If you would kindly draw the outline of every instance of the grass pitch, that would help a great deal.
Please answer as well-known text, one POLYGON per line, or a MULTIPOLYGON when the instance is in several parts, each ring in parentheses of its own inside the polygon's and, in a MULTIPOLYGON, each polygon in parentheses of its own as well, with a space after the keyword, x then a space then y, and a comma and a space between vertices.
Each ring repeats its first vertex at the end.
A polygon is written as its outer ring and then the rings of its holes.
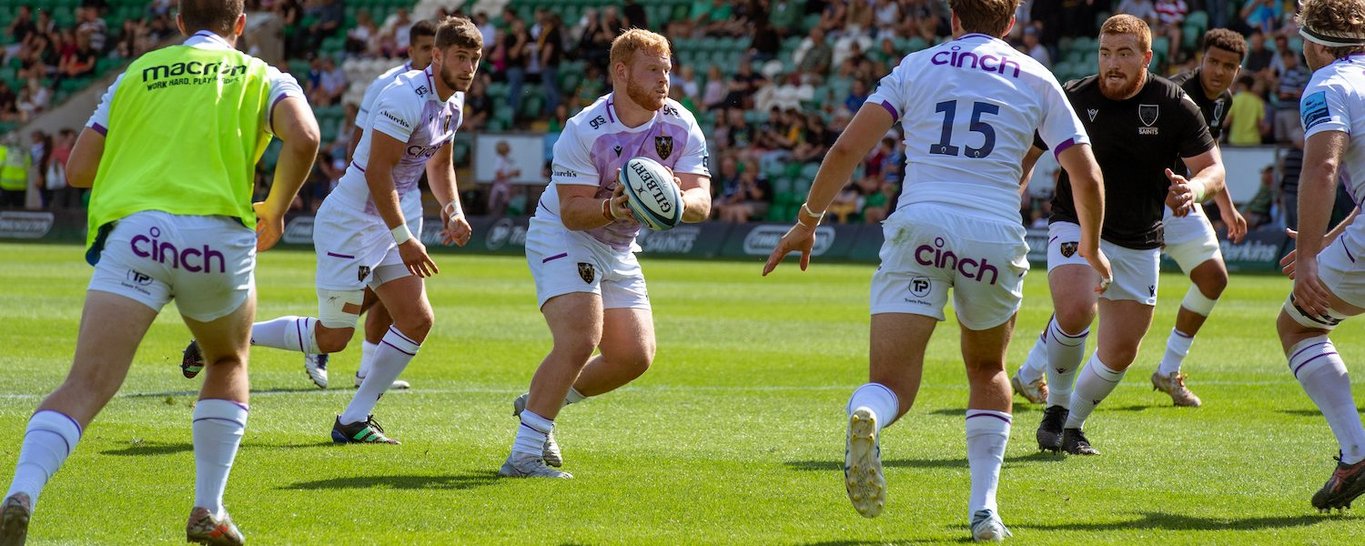
MULTIPOLYGON (((954 322, 945 322, 929 347, 923 388, 912 412, 882 435, 889 494, 883 516, 865 521, 850 506, 842 489, 843 407, 851 390, 866 379, 867 295, 872 266, 819 263, 803 274, 790 262, 766 280, 758 263, 645 260, 658 334, 658 356, 652 369, 634 385, 565 409, 557 430, 574 481, 510 480, 495 477, 516 432, 510 405, 551 345, 523 258, 444 254, 437 258, 443 272, 428 284, 438 322, 406 375, 415 389, 385 396, 375 413, 402 446, 332 446, 330 424, 350 398, 359 345, 332 358, 332 389, 313 389, 297 355, 265 348, 252 352, 252 413, 225 502, 252 544, 379 544, 713 544, 904 544, 966 541, 968 481, 963 421, 967 393, 954 322)), ((1131 373, 1088 422, 1087 433, 1104 455, 1087 459, 1039 454, 1033 436, 1041 409, 1019 401, 999 494, 1002 514, 1019 544, 1130 543, 1246 544, 1347 543, 1365 537, 1365 519, 1356 513, 1318 515, 1307 501, 1333 469, 1336 446, 1325 422, 1288 372, 1272 324, 1290 284, 1278 276, 1236 276, 1186 362, 1190 385, 1206 402, 1202 409, 1178 409, 1148 385, 1188 281, 1177 275, 1163 275, 1156 322, 1131 373)), ((30 533, 32 543, 177 543, 194 497, 190 415, 198 383, 181 378, 177 364, 189 334, 171 308, 152 327, 121 394, 102 413, 41 497, 30 533)), ((0 443, 0 485, 8 483, 28 415, 68 370, 89 271, 76 246, 0 245, 6 260, 0 271, 0 443)), ((272 251, 260 257, 257 279, 261 317, 315 313, 312 252, 272 251)), ((1043 270, 1034 268, 1010 353, 1011 372, 1021 361, 1051 312, 1043 270)), ((1360 322, 1348 321, 1333 337, 1348 365, 1365 362, 1360 322)))

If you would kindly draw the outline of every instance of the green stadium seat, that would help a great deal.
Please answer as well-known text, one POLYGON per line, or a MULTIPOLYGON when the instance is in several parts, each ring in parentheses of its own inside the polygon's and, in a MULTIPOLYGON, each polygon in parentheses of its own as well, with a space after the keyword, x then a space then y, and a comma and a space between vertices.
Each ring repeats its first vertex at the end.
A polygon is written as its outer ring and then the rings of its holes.
POLYGON ((1201 33, 1208 29, 1209 23, 1209 16, 1207 12, 1201 10, 1189 13, 1186 17, 1185 22, 1186 25, 1194 25, 1198 27, 1201 33))

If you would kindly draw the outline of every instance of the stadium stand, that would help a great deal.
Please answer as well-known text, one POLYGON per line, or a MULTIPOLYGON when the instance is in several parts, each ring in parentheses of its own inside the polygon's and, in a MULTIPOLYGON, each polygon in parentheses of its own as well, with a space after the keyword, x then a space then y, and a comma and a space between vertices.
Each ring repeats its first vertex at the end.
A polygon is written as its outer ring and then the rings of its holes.
MULTIPOLYGON (((308 88, 323 134, 325 156, 298 207, 313 209, 339 176, 354 109, 366 85, 379 73, 403 61, 407 28, 413 20, 458 13, 472 16, 488 43, 480 80, 470 100, 481 106, 456 143, 456 165, 467 165, 473 152, 472 133, 530 132, 554 135, 567 117, 605 91, 606 48, 622 27, 641 26, 669 35, 675 45, 674 97, 696 114, 711 140, 718 210, 748 202, 743 215, 732 208, 725 219, 785 221, 793 217, 824 152, 879 79, 905 55, 944 41, 949 33, 947 4, 938 0, 752 0, 737 2, 718 0, 482 0, 461 3, 403 0, 250 0, 247 8, 271 12, 282 21, 283 58, 277 62, 308 88), (729 160, 736 168, 728 175, 723 167, 729 160)), ((0 21, 11 21, 0 35, 0 134, 20 131, 23 124, 122 67, 131 57, 177 38, 172 11, 174 0, 0 0, 0 21)), ((1168 75, 1197 66, 1199 38, 1206 29, 1224 25, 1249 35, 1253 48, 1242 74, 1254 79, 1248 90, 1264 101, 1267 121, 1260 129, 1265 145, 1278 142, 1270 124, 1281 104, 1283 63, 1275 52, 1302 48, 1292 20, 1293 8, 1230 11, 1209 0, 1143 0, 1086 3, 1028 0, 1020 7, 1010 42, 1049 65, 1062 82, 1093 73, 1097 22, 1125 9, 1148 18, 1154 30, 1152 71, 1168 75)), ((897 139, 868 159, 838 203, 849 210, 838 218, 847 222, 877 221, 895 192, 904 160, 897 139)), ((34 155, 36 178, 51 170, 51 143, 34 155)), ((1026 219, 1041 214, 1043 195, 1023 205, 1026 219)), ((260 167, 263 174, 272 170, 279 149, 271 148, 260 167)), ((526 213, 525 206, 512 206, 511 214, 526 213)), ((53 140, 46 132, 34 142, 53 140)))

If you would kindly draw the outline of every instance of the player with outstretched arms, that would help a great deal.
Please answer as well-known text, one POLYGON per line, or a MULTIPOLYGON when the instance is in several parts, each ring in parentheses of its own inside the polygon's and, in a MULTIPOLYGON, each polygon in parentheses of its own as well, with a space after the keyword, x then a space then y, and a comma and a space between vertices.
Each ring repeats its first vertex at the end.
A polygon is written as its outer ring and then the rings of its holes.
POLYGON ((1299 227, 1295 251, 1287 258, 1285 271, 1293 280, 1293 289, 1277 318, 1277 328, 1290 371, 1325 418, 1339 445, 1337 469, 1310 501, 1319 510, 1346 508, 1365 491, 1365 431, 1353 395, 1348 370, 1328 334, 1343 320, 1365 312, 1365 271, 1358 262, 1365 253, 1365 225, 1355 224, 1359 208, 1329 232, 1327 228, 1340 174, 1357 173, 1348 178, 1348 192, 1358 205, 1365 190, 1365 146, 1365 112, 1365 3, 1360 0, 1303 0, 1298 18, 1307 63, 1314 72, 1300 99, 1300 113, 1305 134, 1304 165, 1299 184, 1299 227))
POLYGON ((651 309, 643 274, 634 252, 639 250, 634 240, 641 226, 627 208, 617 172, 630 158, 648 157, 671 169, 682 192, 684 222, 701 222, 710 215, 710 185, 705 137, 692 114, 668 96, 671 51, 667 38, 647 30, 630 29, 612 41, 609 63, 614 92, 600 98, 569 120, 554 147, 551 180, 532 217, 526 240, 527 260, 534 279, 539 307, 553 336, 553 347, 533 376, 529 391, 514 401, 514 412, 521 422, 510 454, 499 472, 502 476, 570 478, 571 474, 555 469, 563 463, 553 435, 554 421, 562 406, 617 389, 643 374, 655 358, 655 337, 651 309))
MULTIPOLYGON (((250 326, 255 314, 254 274, 256 253, 271 248, 282 235, 285 213, 310 170, 319 144, 317 123, 295 78, 234 48, 246 25, 242 0, 179 0, 176 21, 187 41, 143 54, 115 79, 80 135, 67 165, 67 181, 74 187, 91 187, 87 260, 95 267, 86 295, 73 363, 65 382, 46 398, 29 420, 10 487, 0 511, 0 546, 23 545, 40 493, 76 447, 84 431, 121 387, 141 342, 163 307, 173 299, 186 325, 201 342, 208 370, 192 415, 195 481, 194 502, 186 528, 186 540, 203 544, 240 545, 245 539, 224 509, 223 493, 248 420, 248 362, 250 326), (273 135, 281 136, 284 145, 267 200, 252 205, 255 166, 273 135), (183 71, 196 76, 175 77, 183 71)), ((98 522, 117 518, 108 506, 93 506, 85 503, 87 542, 113 541, 98 522)), ((145 506, 146 502, 129 502, 126 509, 145 506)))
POLYGON ((1092 156, 1088 136, 1051 72, 1001 39, 1013 27, 1018 0, 951 0, 953 40, 907 56, 880 84, 824 159, 796 222, 770 256, 763 273, 768 275, 789 252, 800 251, 800 267, 805 270, 823 212, 863 158, 898 120, 905 134, 907 170, 899 204, 884 224, 885 241, 871 288, 870 382, 856 389, 849 402, 845 468, 846 491, 856 510, 868 518, 880 515, 886 498, 879 444, 880 431, 909 410, 919 389, 925 349, 952 291, 970 390, 965 420, 971 489, 967 515, 974 540, 1000 540, 1011 535, 1002 522, 996 500, 997 483, 1012 423, 1010 386, 1003 362, 1021 300, 1028 250, 1018 212, 1023 163, 1037 133, 1054 149, 1059 162, 1073 178, 1081 239, 1077 251, 1087 258, 1089 275, 1074 287, 1088 291, 1104 290, 1110 267, 1099 246, 1104 200, 1100 169, 1092 156))

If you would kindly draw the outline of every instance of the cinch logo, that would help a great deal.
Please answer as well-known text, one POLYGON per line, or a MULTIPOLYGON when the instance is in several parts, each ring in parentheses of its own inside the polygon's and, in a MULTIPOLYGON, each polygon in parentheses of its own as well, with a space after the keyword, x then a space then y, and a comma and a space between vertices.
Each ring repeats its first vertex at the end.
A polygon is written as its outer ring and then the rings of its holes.
POLYGON ((1013 72, 1012 77, 1020 78, 1021 68, 1018 62, 1011 60, 1005 55, 998 56, 989 54, 982 55, 969 51, 961 51, 961 46, 952 46, 949 51, 941 51, 931 56, 931 63, 935 65, 947 65, 957 68, 969 68, 989 72, 995 72, 1003 75, 1007 75, 1007 71, 1012 64, 1013 72))
POLYGON ((190 248, 182 251, 169 242, 159 240, 162 231, 157 227, 151 227, 148 235, 138 235, 132 238, 130 245, 132 252, 139 257, 148 258, 173 268, 182 268, 190 272, 199 272, 212 273, 213 263, 216 257, 218 273, 225 273, 226 266, 224 254, 205 245, 201 248, 190 248))
POLYGON ((165 78, 186 75, 203 75, 230 76, 245 75, 247 68, 245 64, 233 65, 226 62, 210 63, 195 61, 181 62, 165 65, 158 65, 145 68, 142 72, 143 82, 149 82, 165 78))
POLYGON ((943 269, 955 270, 964 277, 983 283, 985 275, 989 270, 991 277, 989 284, 996 285, 998 278, 998 269, 990 264, 983 258, 979 260, 968 258, 960 258, 951 251, 943 249, 945 242, 943 238, 937 236, 932 247, 927 244, 919 246, 915 251, 915 261, 921 265, 931 266, 943 269))
POLYGON ((637 176, 643 180, 644 186, 649 191, 651 196, 655 199, 661 212, 667 214, 671 214, 672 204, 665 194, 658 180, 642 163, 637 162, 632 164, 632 168, 637 176))

